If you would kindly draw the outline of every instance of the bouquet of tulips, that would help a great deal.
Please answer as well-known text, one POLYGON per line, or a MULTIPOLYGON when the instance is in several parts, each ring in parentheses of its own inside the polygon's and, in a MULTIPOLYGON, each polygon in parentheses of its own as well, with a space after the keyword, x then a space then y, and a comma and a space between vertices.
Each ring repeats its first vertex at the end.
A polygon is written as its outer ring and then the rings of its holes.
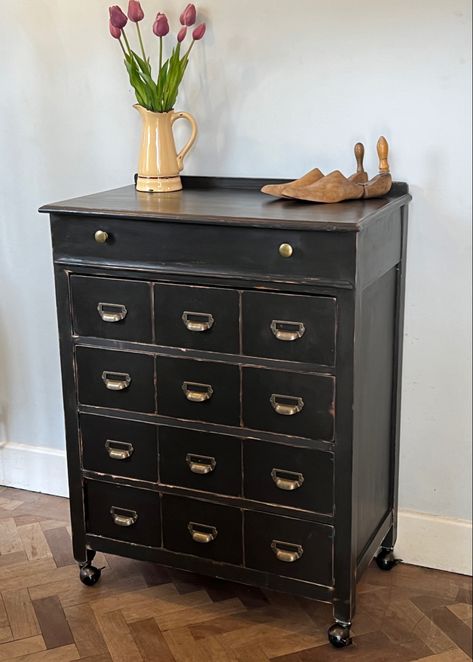
POLYGON ((180 16, 181 27, 177 35, 177 40, 170 57, 163 62, 163 39, 170 31, 169 21, 165 13, 158 13, 153 24, 153 34, 159 38, 159 68, 156 78, 153 77, 151 61, 145 52, 139 23, 144 19, 144 13, 139 0, 129 0, 128 11, 126 15, 118 5, 111 6, 109 10, 110 16, 110 33, 119 43, 122 49, 131 85, 134 89, 138 103, 148 110, 155 112, 167 112, 173 109, 175 105, 180 85, 187 67, 191 51, 195 43, 203 38, 206 30, 205 22, 199 25, 193 29, 191 42, 183 54, 181 52, 182 46, 187 37, 189 28, 195 25, 197 14, 195 4, 188 4, 180 16), (132 50, 125 31, 128 21, 135 23, 141 55, 132 50))

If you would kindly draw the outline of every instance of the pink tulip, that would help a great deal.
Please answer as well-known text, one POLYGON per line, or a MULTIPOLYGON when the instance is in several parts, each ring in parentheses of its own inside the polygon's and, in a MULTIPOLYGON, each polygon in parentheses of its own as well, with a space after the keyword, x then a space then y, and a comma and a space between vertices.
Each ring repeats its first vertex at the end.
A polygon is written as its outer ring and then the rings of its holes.
POLYGON ((162 13, 158 13, 155 21, 153 26, 153 30, 154 34, 158 37, 163 37, 168 34, 170 29, 168 21, 166 15, 162 13))
POLYGON ((137 23, 144 18, 144 13, 139 0, 129 0, 128 11, 128 17, 130 21, 137 23))
POLYGON ((110 23, 109 27, 110 29, 110 33, 112 37, 116 39, 120 39, 122 34, 122 33, 121 29, 117 28, 110 23))
POLYGON ((187 35, 187 26, 183 26, 178 33, 177 37, 177 41, 180 43, 182 43, 186 37, 187 35))
POLYGON ((196 41, 201 40, 205 34, 206 30, 206 25, 204 22, 194 29, 193 34, 193 39, 196 41))
POLYGON ((195 24, 196 20, 196 8, 194 4, 188 4, 184 11, 181 13, 180 19, 181 25, 189 27, 195 24))
POLYGON ((119 6, 115 5, 110 7, 109 10, 110 18, 110 22, 113 26, 113 27, 121 30, 127 25, 128 19, 119 6))

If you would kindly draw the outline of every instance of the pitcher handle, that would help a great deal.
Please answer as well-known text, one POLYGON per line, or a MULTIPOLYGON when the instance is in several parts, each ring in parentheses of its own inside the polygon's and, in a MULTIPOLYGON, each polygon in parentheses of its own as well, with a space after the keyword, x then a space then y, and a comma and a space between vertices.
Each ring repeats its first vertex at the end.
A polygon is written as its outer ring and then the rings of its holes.
POLYGON ((197 123, 192 115, 186 112, 175 112, 172 118, 172 124, 179 119, 187 119, 191 125, 192 131, 191 137, 187 143, 177 156, 177 162, 179 171, 182 171, 184 167, 184 159, 192 147, 196 140, 198 131, 197 127, 197 123))

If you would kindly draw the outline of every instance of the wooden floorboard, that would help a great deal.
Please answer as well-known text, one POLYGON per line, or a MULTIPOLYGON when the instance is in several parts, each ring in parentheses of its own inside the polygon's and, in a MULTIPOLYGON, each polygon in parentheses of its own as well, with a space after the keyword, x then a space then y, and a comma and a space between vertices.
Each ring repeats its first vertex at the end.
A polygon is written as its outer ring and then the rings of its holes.
POLYGON ((353 628, 354 646, 338 652, 327 643, 326 630, 332 622, 331 606, 308 600, 163 568, 155 564, 98 554, 95 563, 104 568, 101 581, 91 589, 81 584, 72 554, 67 500, 9 488, 0 488, 0 662, 65 662, 76 660, 99 662, 325 662, 354 659, 363 662, 464 662, 472 657, 472 579, 468 577, 405 565, 386 573, 371 565, 359 586, 358 609, 353 628))

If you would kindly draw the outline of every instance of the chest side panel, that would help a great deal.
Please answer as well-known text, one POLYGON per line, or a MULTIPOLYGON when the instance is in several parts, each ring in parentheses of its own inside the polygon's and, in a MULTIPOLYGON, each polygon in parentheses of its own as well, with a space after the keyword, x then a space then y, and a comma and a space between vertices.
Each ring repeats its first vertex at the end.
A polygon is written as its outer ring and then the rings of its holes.
POLYGON ((360 315, 358 359, 356 363, 355 378, 355 419, 354 424, 356 440, 357 474, 357 503, 353 505, 357 511, 357 554, 361 553, 390 507, 390 487, 392 439, 392 415, 396 294, 397 272, 395 267, 363 291, 361 300, 360 315))

